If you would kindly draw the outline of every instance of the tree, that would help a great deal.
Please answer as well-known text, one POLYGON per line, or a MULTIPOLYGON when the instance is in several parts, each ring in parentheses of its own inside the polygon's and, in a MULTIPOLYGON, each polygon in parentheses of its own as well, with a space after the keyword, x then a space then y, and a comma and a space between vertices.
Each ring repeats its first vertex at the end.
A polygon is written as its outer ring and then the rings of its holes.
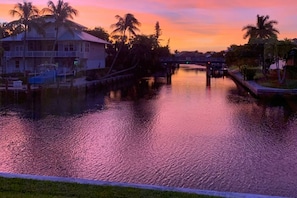
POLYGON ((112 33, 113 34, 120 33, 121 41, 121 43, 119 49, 116 54, 116 56, 115 56, 108 72, 109 74, 112 70, 112 69, 123 46, 127 40, 126 32, 128 31, 129 35, 128 38, 131 39, 131 35, 136 36, 136 31, 139 31, 138 27, 142 24, 135 18, 133 14, 128 13, 123 17, 116 15, 115 18, 119 21, 116 23, 111 25, 112 28, 115 28, 112 33))
MULTIPOLYGON (((54 42, 52 51, 55 51, 55 48, 57 44, 59 31, 59 28, 63 25, 70 31, 72 32, 72 28, 76 25, 74 23, 68 20, 69 19, 73 19, 73 15, 75 15, 75 17, 78 13, 78 11, 71 6, 70 7, 69 3, 65 2, 62 0, 58 0, 56 5, 53 1, 48 1, 48 7, 43 9, 42 8, 42 13, 48 13, 54 17, 55 21, 54 20, 55 34, 55 40, 54 42)), ((53 63, 53 56, 52 54, 50 62, 53 63)))
POLYGON ((0 39, 7 37, 10 35, 10 29, 6 22, 2 22, 4 23, 0 23, 0 39))
POLYGON ((109 41, 109 35, 107 31, 101 27, 95 27, 94 29, 90 29, 86 30, 86 32, 98 38, 102 39, 106 41, 109 41))
POLYGON ((228 49, 225 55, 226 64, 229 66, 238 66, 240 67, 245 65, 246 66, 250 66, 255 67, 253 66, 258 66, 258 62, 257 59, 258 55, 258 51, 254 49, 256 48, 255 47, 249 44, 244 44, 246 45, 239 45, 241 46, 235 45, 231 45, 228 49))
POLYGON ((269 22, 269 17, 268 15, 264 16, 261 16, 257 15, 257 22, 256 26, 250 25, 245 26, 242 30, 246 32, 244 36, 244 39, 249 38, 249 42, 247 42, 251 44, 256 43, 264 43, 266 39, 273 38, 277 39, 277 34, 280 32, 272 26, 278 23, 278 22, 274 20, 270 20, 269 22))
POLYGON ((265 63, 265 56, 264 47, 265 43, 269 40, 273 40, 277 41, 277 33, 278 35, 279 31, 273 27, 273 26, 279 22, 272 20, 269 21, 269 17, 268 15, 264 16, 257 15, 257 22, 256 26, 250 25, 245 26, 242 30, 246 32, 244 36, 244 39, 249 38, 248 44, 255 44, 258 49, 260 47, 261 54, 259 55, 260 63, 262 66, 262 70, 264 75, 266 74, 267 70, 265 63))
MULTIPOLYGON (((0 39, 7 37, 9 34, 9 30, 7 24, 8 23, 3 22, 5 23, 0 23, 0 39)), ((4 49, 3 49, 1 41, 0 42, 0 67, 2 63, 2 59, 4 54, 4 49)))
POLYGON ((160 58, 162 57, 166 57, 170 56, 170 52, 168 46, 163 47, 157 45, 157 39, 154 33, 151 35, 136 35, 131 41, 130 57, 133 57, 132 61, 137 62, 139 63, 138 72, 138 74, 145 75, 153 73, 162 70, 162 68, 160 62, 160 58))
POLYGON ((14 17, 16 16, 20 19, 10 22, 8 25, 15 28, 15 29, 20 30, 24 32, 23 45, 23 67, 25 73, 26 67, 25 58, 26 50, 27 34, 28 30, 32 27, 34 27, 38 30, 40 30, 40 28, 37 18, 38 20, 39 14, 39 10, 30 2, 28 2, 24 1, 22 5, 22 3, 18 3, 13 7, 15 8, 9 11, 9 13, 14 17))
POLYGON ((136 31, 139 31, 138 26, 142 25, 141 24, 134 16, 133 14, 128 13, 123 17, 116 15, 115 18, 119 21, 116 23, 111 25, 112 28, 115 28, 112 33, 112 34, 119 33, 121 34, 121 37, 123 44, 126 40, 126 31, 128 31, 129 35, 128 39, 129 38, 130 40, 131 34, 134 36, 136 35, 136 31))
POLYGON ((267 55, 270 64, 275 62, 278 75, 278 80, 280 84, 283 84, 285 81, 287 71, 288 72, 286 67, 284 67, 282 73, 279 65, 279 60, 287 59, 289 51, 296 47, 296 43, 295 45, 291 40, 286 38, 286 39, 274 42, 271 42, 266 45, 265 52, 267 55))
POLYGON ((155 25, 155 37, 158 39, 162 34, 162 33, 158 20, 155 25))

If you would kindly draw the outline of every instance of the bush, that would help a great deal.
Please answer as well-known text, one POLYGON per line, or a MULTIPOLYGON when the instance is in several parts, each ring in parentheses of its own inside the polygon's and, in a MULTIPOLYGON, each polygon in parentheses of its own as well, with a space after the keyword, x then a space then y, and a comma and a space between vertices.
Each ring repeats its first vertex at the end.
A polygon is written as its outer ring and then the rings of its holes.
POLYGON ((286 66, 287 79, 297 79, 297 67, 295 66, 286 66))
POLYGON ((244 66, 242 67, 241 68, 241 72, 244 78, 244 80, 254 80, 255 74, 256 76, 257 68, 253 67, 250 67, 244 66))

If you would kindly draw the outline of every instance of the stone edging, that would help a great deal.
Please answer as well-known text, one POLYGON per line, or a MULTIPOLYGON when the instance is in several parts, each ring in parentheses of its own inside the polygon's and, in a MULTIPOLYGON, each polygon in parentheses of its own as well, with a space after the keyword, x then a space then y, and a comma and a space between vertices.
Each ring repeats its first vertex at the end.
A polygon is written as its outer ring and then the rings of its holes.
POLYGON ((46 181, 59 182, 63 182, 94 185, 107 186, 129 187, 133 188, 153 190, 164 191, 170 191, 188 193, 196 194, 201 195, 216 196, 220 197, 237 198, 241 197, 244 198, 285 198, 283 197, 271 196, 252 194, 242 193, 228 192, 224 192, 208 190, 204 190, 184 188, 169 187, 153 185, 140 184, 136 184, 116 182, 112 182, 96 180, 92 180, 75 178, 70 178, 51 176, 44 176, 24 174, 20 174, 6 173, 0 172, 0 177, 9 178, 31 179, 36 180, 46 181))

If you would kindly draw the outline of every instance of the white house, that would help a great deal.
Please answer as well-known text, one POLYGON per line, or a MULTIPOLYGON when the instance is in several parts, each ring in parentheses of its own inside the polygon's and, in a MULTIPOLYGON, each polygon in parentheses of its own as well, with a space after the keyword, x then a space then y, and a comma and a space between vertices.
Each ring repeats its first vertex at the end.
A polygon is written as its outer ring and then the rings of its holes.
POLYGON ((5 50, 3 63, 3 72, 7 73, 28 71, 29 72, 34 72, 40 64, 49 63, 52 59, 54 64, 58 64, 58 70, 61 69, 70 71, 74 69, 83 70, 87 70, 105 67, 106 52, 105 51, 108 42, 91 35, 83 31, 84 26, 71 22, 77 26, 71 30, 71 31, 64 26, 60 27, 57 41, 55 46, 55 50, 53 52, 53 46, 55 42, 55 29, 53 23, 53 18, 47 16, 46 20, 46 24, 43 28, 45 32, 44 35, 37 33, 37 31, 33 29, 27 33, 26 46, 25 51, 23 48, 24 32, 15 36, 8 37, 1 40, 5 50), (25 53, 25 59, 22 58, 25 53), (23 60, 25 60, 25 65, 23 61, 23 60))

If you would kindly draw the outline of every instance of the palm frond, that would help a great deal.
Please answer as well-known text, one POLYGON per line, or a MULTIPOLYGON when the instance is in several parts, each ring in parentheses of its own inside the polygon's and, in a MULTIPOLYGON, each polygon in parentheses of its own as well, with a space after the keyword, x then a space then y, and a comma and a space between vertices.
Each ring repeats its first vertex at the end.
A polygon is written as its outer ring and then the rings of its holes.
POLYGON ((258 40, 263 40, 271 38, 276 38, 279 32, 278 30, 274 28, 274 25, 278 23, 277 21, 273 20, 268 21, 270 17, 268 15, 264 16, 257 15, 257 21, 256 26, 250 25, 244 26, 242 29, 242 31, 246 31, 246 32, 243 37, 244 39, 249 38, 249 42, 253 40, 253 41, 258 40))

